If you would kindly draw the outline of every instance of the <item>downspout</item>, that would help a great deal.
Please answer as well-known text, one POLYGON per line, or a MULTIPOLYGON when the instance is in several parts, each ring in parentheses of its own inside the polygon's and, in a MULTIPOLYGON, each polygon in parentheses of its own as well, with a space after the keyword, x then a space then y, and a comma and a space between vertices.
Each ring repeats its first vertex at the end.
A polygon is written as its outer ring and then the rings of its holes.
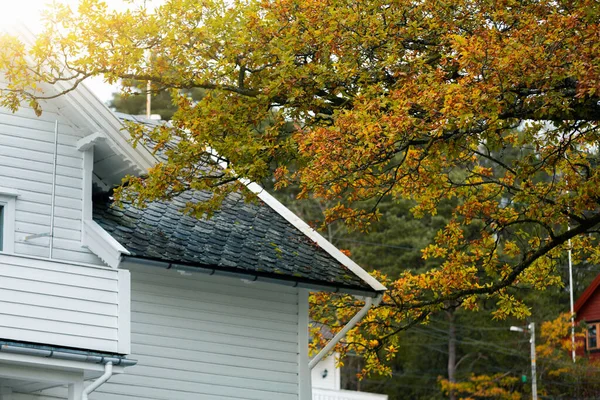
POLYGON ((113 366, 112 362, 105 363, 105 370, 104 374, 91 384, 83 390, 81 400, 88 400, 88 395, 95 390, 100 386, 110 379, 112 375, 112 366, 113 366))
POLYGON ((328 343, 309 363, 309 369, 312 370, 337 344, 346 334, 351 329, 361 320, 374 305, 377 306, 382 301, 383 294, 379 294, 375 299, 368 297, 365 301, 365 305, 358 312, 328 343))

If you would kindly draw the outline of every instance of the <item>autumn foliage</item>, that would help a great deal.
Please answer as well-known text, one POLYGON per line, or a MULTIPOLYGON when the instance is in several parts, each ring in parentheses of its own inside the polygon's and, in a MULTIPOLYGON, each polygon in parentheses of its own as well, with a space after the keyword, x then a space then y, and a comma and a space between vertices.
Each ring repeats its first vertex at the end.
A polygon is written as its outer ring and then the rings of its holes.
MULTIPOLYGON (((586 358, 579 357, 574 363, 571 357, 571 321, 569 313, 564 313, 554 320, 543 322, 541 326, 541 331, 536 341, 537 382, 539 395, 545 398, 563 397, 568 398, 593 398, 597 393, 600 387, 600 366, 596 363, 591 362, 586 358)), ((445 379, 438 379, 443 393, 455 392, 458 398, 467 400, 480 399, 496 399, 517 400, 529 398, 530 394, 531 376, 527 375, 524 383, 516 373, 507 372, 490 375, 471 375, 467 381, 452 383, 445 379)), ((578 328, 576 334, 578 348, 582 345, 585 334, 578 328)))
MULTIPOLYGON (((41 111, 44 99, 55 95, 47 88, 60 80, 75 85, 88 76, 103 74, 108 82, 124 79, 151 80, 155 90, 168 89, 179 109, 172 118, 173 128, 160 127, 150 135, 160 148, 167 143, 177 143, 166 152, 170 161, 157 165, 146 178, 131 178, 120 196, 140 203, 191 188, 215 191, 213 202, 188 209, 199 214, 215 207, 231 190, 240 190, 239 176, 258 182, 276 178, 276 186, 299 185, 300 196, 328 200, 327 221, 340 220, 365 230, 378 218, 377 205, 381 198, 413 199, 415 215, 435 214, 442 200, 456 204, 449 222, 422 254, 439 266, 423 274, 412 273, 410 264, 398 280, 383 279, 389 288, 382 303, 347 339, 360 351, 370 348, 369 369, 386 373, 385 361, 397 351, 393 333, 426 320, 430 314, 456 304, 476 310, 482 298, 491 298, 497 303, 496 318, 528 316, 530 310, 519 301, 519 288, 540 289, 561 284, 555 267, 570 240, 575 260, 599 261, 598 234, 600 189, 598 144, 600 111, 600 3, 592 0, 528 0, 518 1, 450 0, 438 1, 266 0, 226 1, 168 0, 153 10, 137 5, 125 13, 110 12, 100 0, 82 0, 77 12, 60 5, 48 14, 46 33, 27 46, 9 35, 1 37, 0 67, 8 84, 0 94, 0 104, 14 109, 24 102, 41 111), (181 93, 181 89, 203 88, 207 95, 196 103, 181 93), (219 166, 207 154, 207 144, 221 156, 219 166)), ((343 323, 358 306, 352 299, 334 299, 318 293, 313 317, 334 325, 343 323)), ((141 140, 141 130, 131 127, 135 140, 141 140)))

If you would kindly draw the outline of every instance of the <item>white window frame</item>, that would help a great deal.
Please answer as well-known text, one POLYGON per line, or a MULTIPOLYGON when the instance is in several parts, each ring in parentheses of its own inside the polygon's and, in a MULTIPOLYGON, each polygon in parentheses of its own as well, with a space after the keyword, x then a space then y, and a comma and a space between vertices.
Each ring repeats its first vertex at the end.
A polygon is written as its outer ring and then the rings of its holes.
POLYGON ((4 207, 3 223, 2 230, 3 228, 3 233, 2 253, 7 253, 14 254, 15 230, 16 200, 19 195, 18 191, 13 189, 5 188, 0 187, 0 206, 4 207))
POLYGON ((600 348, 600 322, 596 321, 594 322, 587 323, 586 336, 586 350, 590 351, 593 350, 599 350, 600 348), (596 341, 596 346, 591 348, 590 343, 590 336, 591 336, 589 332, 591 327, 595 327, 596 331, 595 337, 596 341))

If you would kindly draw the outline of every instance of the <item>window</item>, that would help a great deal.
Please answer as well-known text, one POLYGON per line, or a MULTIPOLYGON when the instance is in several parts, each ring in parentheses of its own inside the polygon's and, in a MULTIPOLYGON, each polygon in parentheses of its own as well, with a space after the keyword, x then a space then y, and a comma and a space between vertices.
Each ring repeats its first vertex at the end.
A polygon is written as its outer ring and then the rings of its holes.
POLYGON ((13 189, 5 188, 0 187, 0 252, 13 253, 14 249, 15 224, 15 219, 16 199, 19 195, 17 191, 13 189))
POLYGON ((586 350, 595 350, 600 349, 600 341, 598 335, 600 331, 600 322, 593 323, 589 323, 588 328, 586 334, 586 350))

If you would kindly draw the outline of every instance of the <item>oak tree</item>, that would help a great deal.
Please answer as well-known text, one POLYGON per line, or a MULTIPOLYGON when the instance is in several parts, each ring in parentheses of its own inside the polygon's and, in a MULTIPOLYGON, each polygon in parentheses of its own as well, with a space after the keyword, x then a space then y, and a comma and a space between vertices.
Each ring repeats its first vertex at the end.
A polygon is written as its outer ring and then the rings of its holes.
MULTIPOLYGON (((530 313, 516 295, 521 287, 540 289, 560 284, 555 263, 569 242, 576 259, 596 262, 600 255, 596 241, 600 216, 600 175, 597 169, 600 109, 600 3, 593 0, 445 0, 441 1, 273 0, 167 0, 152 10, 135 1, 127 12, 111 12, 101 0, 81 0, 77 11, 58 5, 48 13, 46 31, 31 45, 5 34, 0 40, 0 69, 7 84, 1 91, 0 105, 14 109, 24 102, 42 112, 42 100, 55 96, 44 91, 44 85, 66 80, 74 87, 90 76, 103 75, 111 84, 121 79, 151 80, 154 90, 169 90, 178 108, 169 127, 159 127, 149 135, 160 147, 176 138, 176 147, 166 150, 169 160, 151 169, 147 178, 131 178, 120 195, 139 203, 193 188, 213 190, 213 201, 187 209, 197 215, 217 206, 230 191, 241 190, 240 176, 258 182, 274 177, 278 187, 299 184, 300 195, 328 201, 327 221, 340 220, 364 230, 379 217, 377 202, 384 197, 412 200, 414 216, 435 215, 442 201, 454 201, 451 219, 422 253, 437 266, 424 273, 405 272, 397 279, 385 281, 390 289, 383 302, 349 338, 357 350, 371 350, 366 369, 386 373, 385 361, 398 352, 395 333, 415 323, 426 322, 430 313, 458 305, 475 310, 483 297, 497 302, 496 318, 530 313), (199 101, 190 100, 181 90, 200 88, 207 94, 199 101), (206 147, 218 152, 221 163, 213 163, 206 147)), ((314 317, 340 325, 355 310, 353 306, 326 310, 327 295, 315 295, 314 317)), ((144 130, 131 126, 135 140, 142 140, 144 130)))

